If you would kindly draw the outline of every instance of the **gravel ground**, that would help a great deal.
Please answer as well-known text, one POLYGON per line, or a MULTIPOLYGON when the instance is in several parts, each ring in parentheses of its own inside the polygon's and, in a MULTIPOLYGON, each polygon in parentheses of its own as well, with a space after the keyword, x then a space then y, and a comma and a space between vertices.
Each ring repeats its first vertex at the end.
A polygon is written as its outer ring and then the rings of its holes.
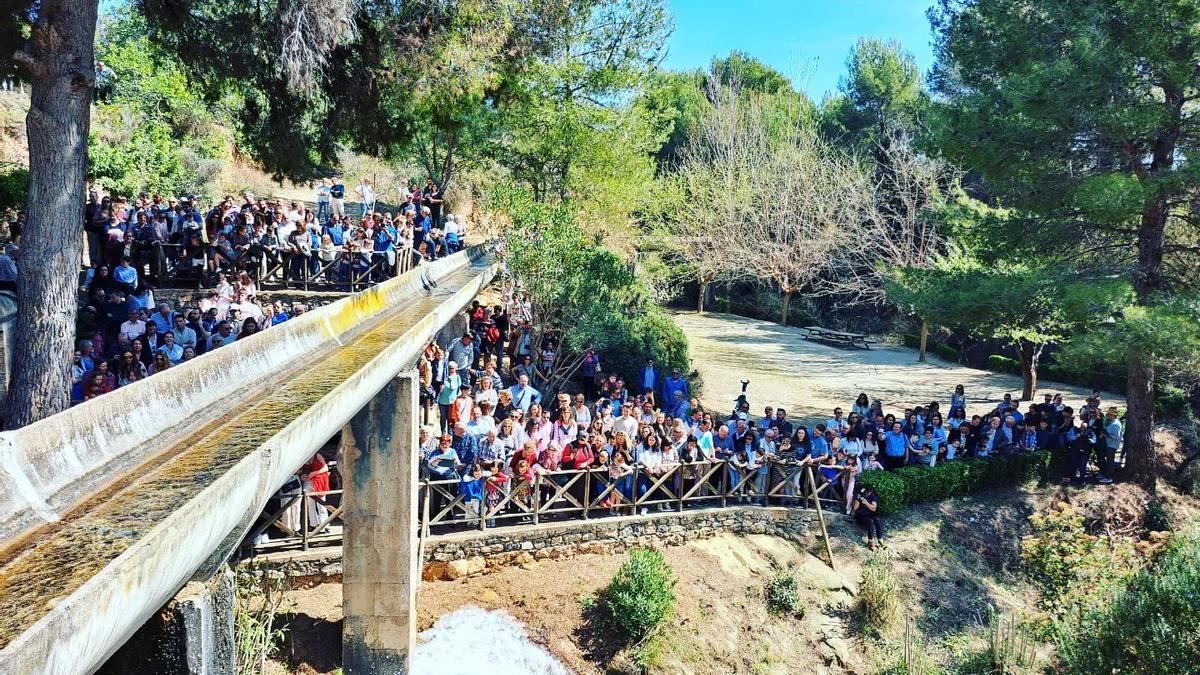
MULTIPOLYGON (((727 314, 676 313, 672 317, 690 339, 692 366, 702 378, 701 403, 707 408, 723 414, 731 410, 744 378, 751 381, 747 394, 753 415, 760 416, 765 405, 785 406, 790 418, 799 418, 811 424, 829 419, 835 407, 841 406, 847 413, 860 391, 883 401, 885 411, 899 413, 905 408, 938 400, 945 411, 956 384, 963 384, 968 398, 967 415, 989 412, 1006 392, 1019 396, 1021 387, 1020 377, 968 368, 939 359, 931 353, 926 364, 917 362, 917 350, 889 345, 873 345, 870 350, 836 348, 804 340, 799 329, 727 314)), ((1066 404, 1078 408, 1091 390, 1042 380, 1035 400, 1040 401, 1042 393, 1062 393, 1066 404)), ((1123 397, 1107 393, 1103 397, 1103 405, 1123 405, 1123 397)))

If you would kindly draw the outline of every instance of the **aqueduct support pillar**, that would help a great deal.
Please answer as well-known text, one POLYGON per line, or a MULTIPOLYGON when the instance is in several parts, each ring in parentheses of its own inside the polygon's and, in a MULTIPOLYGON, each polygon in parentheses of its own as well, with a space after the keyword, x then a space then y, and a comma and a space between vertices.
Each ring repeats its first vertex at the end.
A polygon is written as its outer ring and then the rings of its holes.
POLYGON ((415 373, 404 373, 392 380, 342 429, 344 494, 343 599, 343 664, 345 675, 388 674, 407 675, 415 640, 415 596, 420 577, 417 555, 417 453, 418 389, 415 373))

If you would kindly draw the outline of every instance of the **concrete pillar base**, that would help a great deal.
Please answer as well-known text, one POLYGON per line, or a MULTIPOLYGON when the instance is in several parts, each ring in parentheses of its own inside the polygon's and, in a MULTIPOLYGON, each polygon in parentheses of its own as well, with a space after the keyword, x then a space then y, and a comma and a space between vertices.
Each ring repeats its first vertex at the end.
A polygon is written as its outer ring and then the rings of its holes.
POLYGON ((125 675, 131 673, 174 673, 190 675, 236 675, 234 623, 235 583, 233 572, 224 566, 217 574, 207 581, 191 581, 164 607, 135 633, 97 672, 104 675, 125 675))
POLYGON ((343 667, 346 675, 391 674, 407 675, 410 671, 409 659, 415 646, 415 595, 420 578, 416 558, 416 486, 418 390, 415 374, 408 373, 395 378, 360 411, 343 431, 342 441, 345 481, 343 567, 343 667))

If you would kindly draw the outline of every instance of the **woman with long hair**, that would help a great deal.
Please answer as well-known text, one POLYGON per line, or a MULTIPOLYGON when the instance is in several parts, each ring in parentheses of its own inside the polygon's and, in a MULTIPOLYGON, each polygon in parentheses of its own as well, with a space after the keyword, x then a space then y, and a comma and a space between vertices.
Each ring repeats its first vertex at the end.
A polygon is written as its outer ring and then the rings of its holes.
POLYGON ((127 351, 121 354, 120 363, 117 369, 117 387, 126 386, 146 377, 146 370, 144 364, 137 360, 132 351, 127 351))

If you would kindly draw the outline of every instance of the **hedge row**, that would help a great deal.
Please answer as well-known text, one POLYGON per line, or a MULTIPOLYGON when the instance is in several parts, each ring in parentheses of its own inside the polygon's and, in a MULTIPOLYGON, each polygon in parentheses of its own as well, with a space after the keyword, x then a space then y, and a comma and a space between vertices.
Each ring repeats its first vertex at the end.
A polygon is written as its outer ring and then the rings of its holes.
POLYGON ((965 458, 942 463, 934 467, 910 466, 893 471, 871 471, 858 476, 858 485, 872 485, 879 499, 880 512, 885 515, 900 512, 906 505, 937 501, 950 497, 967 495, 986 488, 1016 485, 1035 479, 1043 480, 1053 475, 1051 451, 1036 451, 1005 458, 965 458))

